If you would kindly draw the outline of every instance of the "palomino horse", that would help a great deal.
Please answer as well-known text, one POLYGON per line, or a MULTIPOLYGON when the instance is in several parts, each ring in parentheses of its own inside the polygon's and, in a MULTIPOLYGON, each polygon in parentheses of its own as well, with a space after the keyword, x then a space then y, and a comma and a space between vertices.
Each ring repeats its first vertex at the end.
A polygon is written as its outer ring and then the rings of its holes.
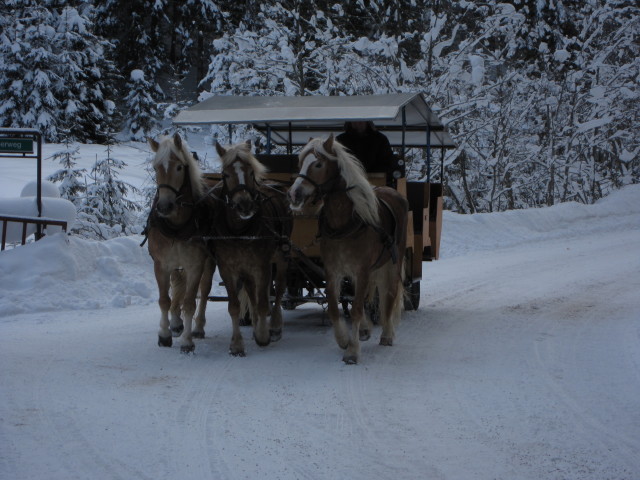
POLYGON ((292 225, 291 214, 287 208, 285 191, 263 184, 266 168, 251 154, 249 141, 225 148, 216 143, 216 148, 221 159, 223 180, 213 192, 223 202, 224 208, 218 210, 214 221, 212 234, 218 267, 229 297, 228 309, 233 325, 230 353, 235 356, 245 356, 245 348, 239 325, 247 306, 252 322, 254 339, 261 347, 280 339, 282 334, 282 319, 281 302, 286 286, 287 259, 285 253, 288 248, 292 225), (275 267, 275 302, 271 312, 271 323, 266 322, 269 311, 272 280, 272 266, 275 267))
POLYGON ((152 164, 155 171, 157 191, 149 217, 146 232, 149 243, 148 250, 154 262, 154 270, 159 292, 159 303, 161 314, 158 342, 160 346, 172 346, 172 335, 179 336, 181 331, 181 351, 185 353, 194 351, 193 337, 204 338, 205 310, 215 268, 215 262, 203 239, 203 235, 207 232, 213 213, 212 201, 205 194, 205 188, 199 166, 177 132, 172 138, 165 138, 159 143, 149 138, 150 146, 156 154, 152 164), (200 284, 200 301, 194 329, 192 332, 192 322, 196 308, 196 296, 200 284), (173 299, 168 295, 171 286, 173 299), (185 318, 180 319, 180 310, 185 318))
POLYGON ((319 230, 321 255, 325 270, 328 310, 338 345, 345 350, 343 361, 348 364, 358 363, 361 341, 370 337, 371 324, 364 312, 365 299, 372 301, 377 288, 379 296, 382 330, 380 344, 391 346, 394 338, 394 327, 401 314, 404 292, 402 281, 408 211, 407 201, 394 189, 387 187, 373 188, 369 183, 360 162, 331 136, 327 140, 311 139, 299 155, 300 173, 289 191, 290 206, 295 211, 301 210, 308 201, 324 201, 319 219, 319 230), (351 314, 352 330, 351 335, 344 319, 340 317, 338 303, 341 284, 344 277, 351 279, 355 290, 351 314))

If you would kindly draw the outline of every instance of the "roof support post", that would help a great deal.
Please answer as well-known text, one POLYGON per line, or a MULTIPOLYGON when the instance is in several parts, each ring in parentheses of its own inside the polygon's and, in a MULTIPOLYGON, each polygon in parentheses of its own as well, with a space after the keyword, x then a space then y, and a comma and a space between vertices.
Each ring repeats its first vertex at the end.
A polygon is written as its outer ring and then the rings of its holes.
MULTIPOLYGON (((37 199, 38 217, 42 217, 42 137, 39 133, 37 136, 38 151, 37 172, 37 199)), ((43 237, 42 228, 42 224, 37 224, 36 229, 35 238, 37 240, 43 237)))
POLYGON ((271 154, 271 147, 272 149, 271 140, 271 126, 269 125, 267 125, 267 139, 266 152, 267 154, 271 154))
POLYGON ((427 166, 427 183, 431 183, 431 144, 430 140, 431 134, 431 130, 429 124, 427 124, 426 131, 426 144, 427 166))
POLYGON ((289 122, 288 125, 289 126, 288 133, 288 139, 287 152, 288 154, 292 154, 292 122, 289 122))
POLYGON ((228 130, 229 144, 233 144, 232 135, 232 125, 230 124, 228 124, 228 130))
POLYGON ((401 152, 403 161, 406 161, 405 157, 406 131, 406 109, 404 105, 402 108, 402 148, 401 152))

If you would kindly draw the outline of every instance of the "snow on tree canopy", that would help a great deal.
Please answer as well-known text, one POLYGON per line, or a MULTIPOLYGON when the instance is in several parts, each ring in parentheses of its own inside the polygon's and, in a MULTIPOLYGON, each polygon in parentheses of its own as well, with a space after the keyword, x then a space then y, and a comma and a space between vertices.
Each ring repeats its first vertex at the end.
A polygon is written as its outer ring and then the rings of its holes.
POLYGON ((130 79, 134 82, 142 82, 145 80, 145 76, 143 71, 139 69, 135 69, 131 71, 130 79))

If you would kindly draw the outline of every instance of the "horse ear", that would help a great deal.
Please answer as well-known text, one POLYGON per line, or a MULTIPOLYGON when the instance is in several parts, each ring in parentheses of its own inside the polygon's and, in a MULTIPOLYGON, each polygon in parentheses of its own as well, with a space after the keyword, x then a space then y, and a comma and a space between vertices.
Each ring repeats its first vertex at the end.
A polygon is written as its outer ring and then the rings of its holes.
POLYGON ((323 147, 325 151, 333 155, 335 153, 333 149, 334 138, 333 133, 331 133, 328 139, 323 143, 323 147))
POLYGON ((251 140, 249 139, 247 139, 246 142, 245 142, 249 149, 251 149, 251 140))
POLYGON ((226 154, 226 150, 216 141, 215 143, 215 147, 217 152, 220 157, 224 156, 226 154))
POLYGON ((159 143, 152 138, 150 137, 148 137, 148 142, 153 152, 157 152, 159 148, 159 143))
POLYGON ((178 132, 176 132, 173 136, 173 140, 176 147, 180 150, 182 149, 182 140, 178 132))

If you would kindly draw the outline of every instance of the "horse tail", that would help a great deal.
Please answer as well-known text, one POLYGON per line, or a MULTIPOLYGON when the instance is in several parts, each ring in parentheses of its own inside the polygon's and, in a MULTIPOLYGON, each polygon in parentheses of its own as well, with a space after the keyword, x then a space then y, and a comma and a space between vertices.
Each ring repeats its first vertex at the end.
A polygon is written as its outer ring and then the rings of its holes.
POLYGON ((175 311, 179 312, 182 305, 182 301, 185 294, 186 288, 186 277, 183 270, 176 269, 171 272, 170 277, 171 299, 171 311, 175 311))
POLYGON ((254 312, 252 310, 252 304, 248 293, 244 285, 238 292, 238 297, 240 304, 240 318, 242 319, 246 318, 247 314, 248 313, 253 323, 253 319, 255 318, 254 312))
POLYGON ((397 325, 401 317, 401 314, 404 309, 405 301, 408 297, 408 293, 405 288, 403 279, 405 278, 406 260, 406 256, 403 255, 401 259, 400 274, 398 279, 397 277, 397 293, 395 297, 393 306, 392 311, 397 325))

